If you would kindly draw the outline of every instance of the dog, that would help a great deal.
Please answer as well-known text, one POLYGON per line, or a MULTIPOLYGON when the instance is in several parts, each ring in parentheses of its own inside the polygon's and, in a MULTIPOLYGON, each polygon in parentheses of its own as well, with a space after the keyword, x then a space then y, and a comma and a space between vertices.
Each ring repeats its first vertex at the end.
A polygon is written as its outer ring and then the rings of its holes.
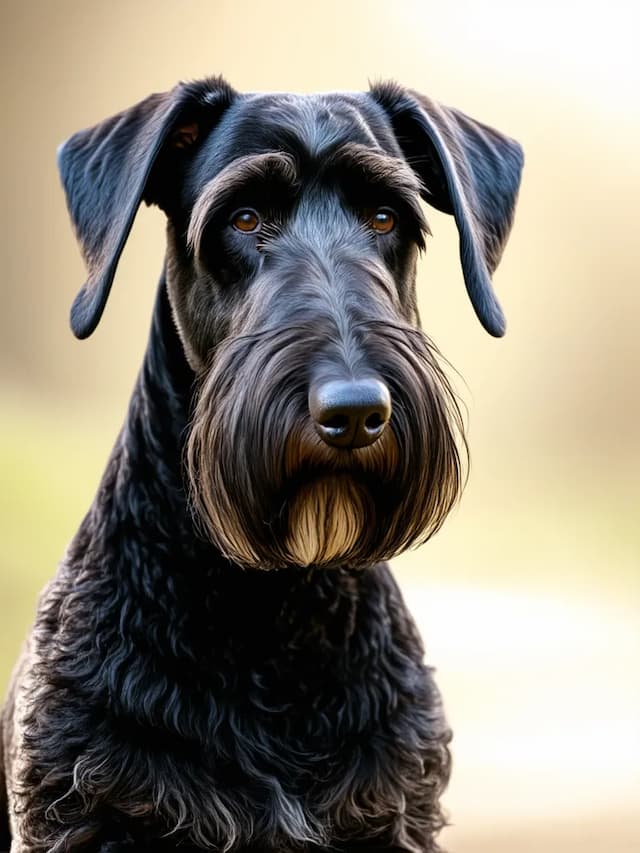
POLYGON ((321 851, 439 851, 437 836, 445 821, 439 802, 450 772, 450 733, 418 633, 385 561, 436 532, 462 491, 466 443, 459 409, 435 347, 421 330, 415 289, 416 261, 428 230, 421 200, 456 219, 465 284, 474 310, 487 332, 500 337, 506 324, 490 282, 511 228, 523 161, 520 145, 502 134, 395 82, 375 85, 366 94, 238 94, 221 77, 180 84, 70 138, 59 150, 59 170, 89 277, 71 307, 71 326, 78 339, 92 334, 104 310, 119 258, 141 200, 159 206, 167 216, 167 249, 147 350, 131 403, 94 501, 39 604, 36 621, 13 677, 3 715, 5 845, 13 853, 199 850, 291 853, 321 851))

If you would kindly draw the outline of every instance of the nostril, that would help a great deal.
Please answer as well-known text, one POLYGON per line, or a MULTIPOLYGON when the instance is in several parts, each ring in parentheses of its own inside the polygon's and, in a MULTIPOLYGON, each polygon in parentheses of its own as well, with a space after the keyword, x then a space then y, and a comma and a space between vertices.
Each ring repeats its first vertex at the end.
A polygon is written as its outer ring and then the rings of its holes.
POLYGON ((350 424, 349 418, 343 414, 334 414, 332 417, 320 420, 320 425, 325 428, 338 432, 344 432, 349 428, 350 424))
POLYGON ((380 414, 376 412, 369 415, 365 420, 365 426, 367 430, 374 431, 378 430, 385 425, 385 421, 380 414))

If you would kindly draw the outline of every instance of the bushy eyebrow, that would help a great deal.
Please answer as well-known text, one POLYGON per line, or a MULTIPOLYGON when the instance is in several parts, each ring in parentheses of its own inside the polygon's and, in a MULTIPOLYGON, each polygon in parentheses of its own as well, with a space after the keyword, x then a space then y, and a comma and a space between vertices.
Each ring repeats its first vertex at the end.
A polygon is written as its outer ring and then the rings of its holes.
POLYGON ((419 201, 423 188, 420 179, 403 159, 388 155, 362 144, 354 143, 343 143, 335 149, 326 161, 323 168, 328 171, 334 170, 343 171, 353 177, 360 177, 364 183, 387 189, 400 198, 416 219, 416 223, 422 231, 429 233, 429 228, 419 201))
POLYGON ((211 180, 206 184, 193 207, 187 234, 187 243, 190 248, 197 252, 205 229, 209 223, 229 202, 237 193, 249 184, 257 184, 272 181, 284 184, 295 190, 300 182, 298 170, 294 158, 283 152, 268 152, 261 154, 247 155, 233 161, 211 180))
POLYGON ((326 159, 324 168, 343 167, 353 172, 360 172, 369 180, 375 183, 383 183, 397 190, 414 194, 419 194, 422 189, 421 181, 409 166, 404 159, 385 154, 364 144, 346 142, 336 147, 326 159))

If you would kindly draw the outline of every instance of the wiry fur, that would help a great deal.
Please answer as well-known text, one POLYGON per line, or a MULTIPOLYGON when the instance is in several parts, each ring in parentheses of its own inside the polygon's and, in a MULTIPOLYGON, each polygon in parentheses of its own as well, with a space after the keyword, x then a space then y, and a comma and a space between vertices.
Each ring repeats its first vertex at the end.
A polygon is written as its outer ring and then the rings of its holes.
POLYGON ((435 853, 443 818, 438 799, 449 777, 449 732, 420 638, 384 560, 429 537, 442 523, 461 489, 464 442, 459 412, 434 347, 418 327, 414 263, 426 229, 418 194, 455 213, 463 240, 463 263, 475 309, 494 334, 499 311, 488 278, 508 233, 521 160, 515 142, 395 86, 377 87, 371 95, 239 96, 219 79, 179 86, 74 137, 61 149, 60 166, 71 214, 89 266, 89 279, 73 306, 72 325, 79 337, 91 333, 104 307, 120 252, 140 198, 161 206, 168 216, 168 251, 145 358, 126 419, 92 506, 40 603, 35 624, 3 711, 3 762, 11 825, 12 853, 202 850, 295 853, 383 849, 435 853), (355 449, 331 448, 314 432, 307 397, 317 382, 368 375, 386 383, 393 405, 391 420, 376 444, 355 449), (251 201, 268 220, 257 239, 239 235, 228 225, 231 212, 251 201), (378 239, 367 225, 368 209, 393 203, 399 222, 393 235, 378 239), (497 209, 482 210, 492 197, 497 209))

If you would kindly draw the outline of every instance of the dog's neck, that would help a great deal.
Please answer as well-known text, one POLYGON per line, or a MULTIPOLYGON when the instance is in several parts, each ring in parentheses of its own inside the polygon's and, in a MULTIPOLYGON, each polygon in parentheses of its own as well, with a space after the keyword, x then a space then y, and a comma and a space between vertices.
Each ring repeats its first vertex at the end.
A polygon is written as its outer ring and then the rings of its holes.
POLYGON ((150 451, 148 459, 138 458, 138 464, 148 463, 150 481, 155 473, 160 485, 167 479, 166 485, 171 487, 182 486, 182 462, 183 444, 195 386, 196 376, 186 359, 173 318, 164 276, 160 282, 156 298, 149 338, 142 366, 131 401, 122 436, 144 451, 150 451), (157 463, 160 458, 166 462, 166 470, 158 470, 157 463))
MULTIPOLYGON (((101 550, 103 542, 124 541, 128 538, 148 542, 151 549, 168 547, 180 548, 185 559, 187 550, 201 550, 206 544, 198 537, 189 508, 183 477, 183 446, 196 376, 186 361, 172 315, 163 278, 158 290, 147 349, 130 402, 126 418, 104 473, 97 497, 72 547, 88 547, 87 536, 91 537, 91 547, 101 550)), ((212 546, 206 545, 210 559, 223 558, 212 551, 212 546)))

